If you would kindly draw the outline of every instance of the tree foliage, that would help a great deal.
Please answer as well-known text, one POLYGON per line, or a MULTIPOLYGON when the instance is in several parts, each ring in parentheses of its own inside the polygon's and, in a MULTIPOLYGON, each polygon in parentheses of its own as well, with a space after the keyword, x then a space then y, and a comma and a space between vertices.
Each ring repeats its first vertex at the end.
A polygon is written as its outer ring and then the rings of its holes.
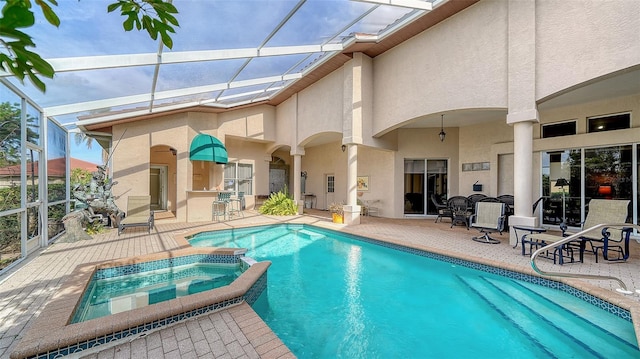
MULTIPOLYGON (((0 168, 18 164, 20 163, 21 147, 21 106, 17 103, 12 104, 8 102, 2 102, 0 105, 0 168)), ((31 116, 27 114, 27 139, 32 142, 40 136, 33 128, 39 123, 31 116)))
POLYGON ((85 169, 79 168, 75 168, 71 170, 70 179, 70 184, 71 188, 75 188, 78 186, 88 186, 90 183, 92 177, 92 173, 85 169))
MULTIPOLYGON (((10 73, 22 81, 27 78, 39 89, 44 92, 47 87, 40 77, 53 78, 55 71, 51 65, 33 50, 36 46, 31 36, 23 31, 35 24, 35 18, 31 0, 3 0, 4 4, 1 11, 0 24, 0 70, 10 73)), ((119 10, 121 15, 125 18, 123 25, 124 31, 145 30, 154 41, 160 36, 161 40, 166 47, 172 48, 173 42, 169 33, 175 33, 174 27, 178 27, 179 23, 173 14, 177 14, 177 10, 174 5, 164 0, 119 0, 107 7, 108 12, 119 10)), ((60 20, 53 8, 58 5, 56 0, 35 0, 33 1, 40 9, 48 23, 56 27, 60 26, 60 20)))

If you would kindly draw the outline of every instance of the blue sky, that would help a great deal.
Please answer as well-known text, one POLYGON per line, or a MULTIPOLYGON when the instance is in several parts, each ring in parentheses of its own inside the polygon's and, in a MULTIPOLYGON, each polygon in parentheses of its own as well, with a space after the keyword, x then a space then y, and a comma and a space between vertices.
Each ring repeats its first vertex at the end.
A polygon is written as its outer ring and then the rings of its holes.
POLYGON ((69 142, 70 144, 70 153, 72 158, 79 159, 97 164, 102 164, 102 152, 101 148, 98 144, 94 142, 91 150, 87 149, 86 144, 76 145, 72 134, 71 133, 69 142))
MULTIPOLYGON (((407 13, 409 9, 381 6, 370 12, 375 5, 345 0, 308 0, 281 30, 269 37, 274 28, 298 5, 298 0, 191 0, 174 2, 179 12, 176 16, 181 25, 172 36, 174 43, 173 49, 164 49, 165 53, 176 51, 192 51, 306 45, 330 41, 337 43, 354 32, 376 33, 407 13), (361 22, 350 27, 346 25, 363 14, 368 14, 361 22)), ((120 67, 56 73, 54 79, 43 79, 47 87, 46 93, 35 90, 28 81, 16 85, 40 106, 44 108, 145 94, 154 90, 165 91, 229 82, 240 68, 235 81, 282 74, 287 71, 299 72, 318 59, 321 53, 317 53, 305 60, 306 55, 295 54, 253 59, 248 65, 243 59, 167 64, 161 66, 156 85, 154 81, 155 66, 120 67), (304 61, 291 70, 300 61, 304 61)), ((36 45, 36 50, 44 59, 53 59, 95 56, 154 53, 158 50, 158 42, 151 40, 145 31, 124 31, 122 25, 124 18, 118 13, 107 13, 107 6, 115 0, 59 0, 55 10, 62 22, 58 28, 47 23, 40 11, 36 10, 36 24, 28 30, 36 45)), ((149 102, 145 102, 56 116, 56 120, 71 130, 78 117, 108 111, 117 111, 149 106, 149 102)), ((101 148, 96 142, 89 151, 84 144, 77 146, 71 134, 70 149, 72 157, 101 164, 101 148)), ((251 91, 250 86, 224 90, 224 96, 251 91)), ((219 92, 198 94, 198 98, 205 100, 219 96, 219 92)))

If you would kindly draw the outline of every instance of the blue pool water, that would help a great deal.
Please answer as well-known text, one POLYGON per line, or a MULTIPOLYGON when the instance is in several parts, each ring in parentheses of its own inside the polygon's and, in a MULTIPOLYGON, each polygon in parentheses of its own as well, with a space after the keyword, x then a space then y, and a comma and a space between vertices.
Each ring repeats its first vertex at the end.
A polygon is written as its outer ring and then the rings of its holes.
POLYGON ((247 256, 273 262, 268 271, 268 289, 254 305, 254 309, 291 350, 300 358, 567 358, 639 358, 640 354, 631 322, 586 302, 568 293, 522 280, 518 280, 467 267, 459 260, 443 261, 389 248, 336 232, 308 226, 278 225, 202 233, 189 240, 193 246, 211 246, 248 248, 247 256))
POLYGON ((193 263, 184 265, 167 267, 135 274, 129 274, 103 279, 92 278, 85 297, 73 318, 74 323, 101 317, 193 294, 227 285, 234 281, 242 272, 239 264, 193 263))

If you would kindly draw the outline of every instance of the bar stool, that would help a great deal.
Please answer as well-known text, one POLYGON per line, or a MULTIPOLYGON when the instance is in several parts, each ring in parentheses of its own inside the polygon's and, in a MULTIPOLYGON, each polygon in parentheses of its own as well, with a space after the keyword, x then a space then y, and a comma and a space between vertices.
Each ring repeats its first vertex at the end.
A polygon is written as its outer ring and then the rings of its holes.
POLYGON ((217 198, 217 199, 213 201, 212 206, 212 214, 213 220, 219 221, 221 215, 223 220, 227 220, 227 215, 230 219, 231 214, 229 210, 230 204, 230 200, 231 192, 219 192, 217 198))
POLYGON ((240 214, 244 219, 244 215, 243 211, 245 207, 245 205, 244 192, 237 192, 237 194, 236 198, 231 198, 230 201, 230 210, 229 208, 230 215, 234 213, 236 213, 240 214))

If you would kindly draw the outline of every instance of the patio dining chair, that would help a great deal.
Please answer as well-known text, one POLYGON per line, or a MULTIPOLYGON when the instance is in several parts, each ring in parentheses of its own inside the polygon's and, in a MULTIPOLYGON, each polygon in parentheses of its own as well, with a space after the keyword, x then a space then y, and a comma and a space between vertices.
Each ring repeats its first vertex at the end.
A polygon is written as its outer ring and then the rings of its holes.
POLYGON ((509 217, 513 215, 514 215, 514 208, 515 200, 513 195, 500 195, 496 197, 499 201, 505 203, 505 224, 504 226, 505 230, 509 228, 509 217))
POLYGON ((487 197, 487 195, 483 194, 473 194, 471 195, 470 195, 466 198, 469 200, 469 204, 473 212, 474 210, 475 212, 476 204, 477 202, 487 197))
POLYGON ((461 196, 453 196, 448 199, 447 204, 448 208, 452 213, 452 220, 451 227, 458 224, 464 224, 469 230, 469 216, 472 214, 470 205, 467 197, 461 196))
POLYGON ((147 227, 148 234, 154 226, 154 214, 150 208, 151 196, 129 196, 127 199, 127 208, 126 215, 123 219, 124 214, 120 214, 117 219, 118 231, 119 236, 126 228, 135 227, 147 227))
POLYGON ((430 198, 438 214, 436 218, 435 223, 437 223, 439 219, 441 223, 442 219, 443 218, 448 218, 453 219, 453 215, 447 204, 443 203, 440 203, 436 198, 435 194, 431 194, 430 198))

